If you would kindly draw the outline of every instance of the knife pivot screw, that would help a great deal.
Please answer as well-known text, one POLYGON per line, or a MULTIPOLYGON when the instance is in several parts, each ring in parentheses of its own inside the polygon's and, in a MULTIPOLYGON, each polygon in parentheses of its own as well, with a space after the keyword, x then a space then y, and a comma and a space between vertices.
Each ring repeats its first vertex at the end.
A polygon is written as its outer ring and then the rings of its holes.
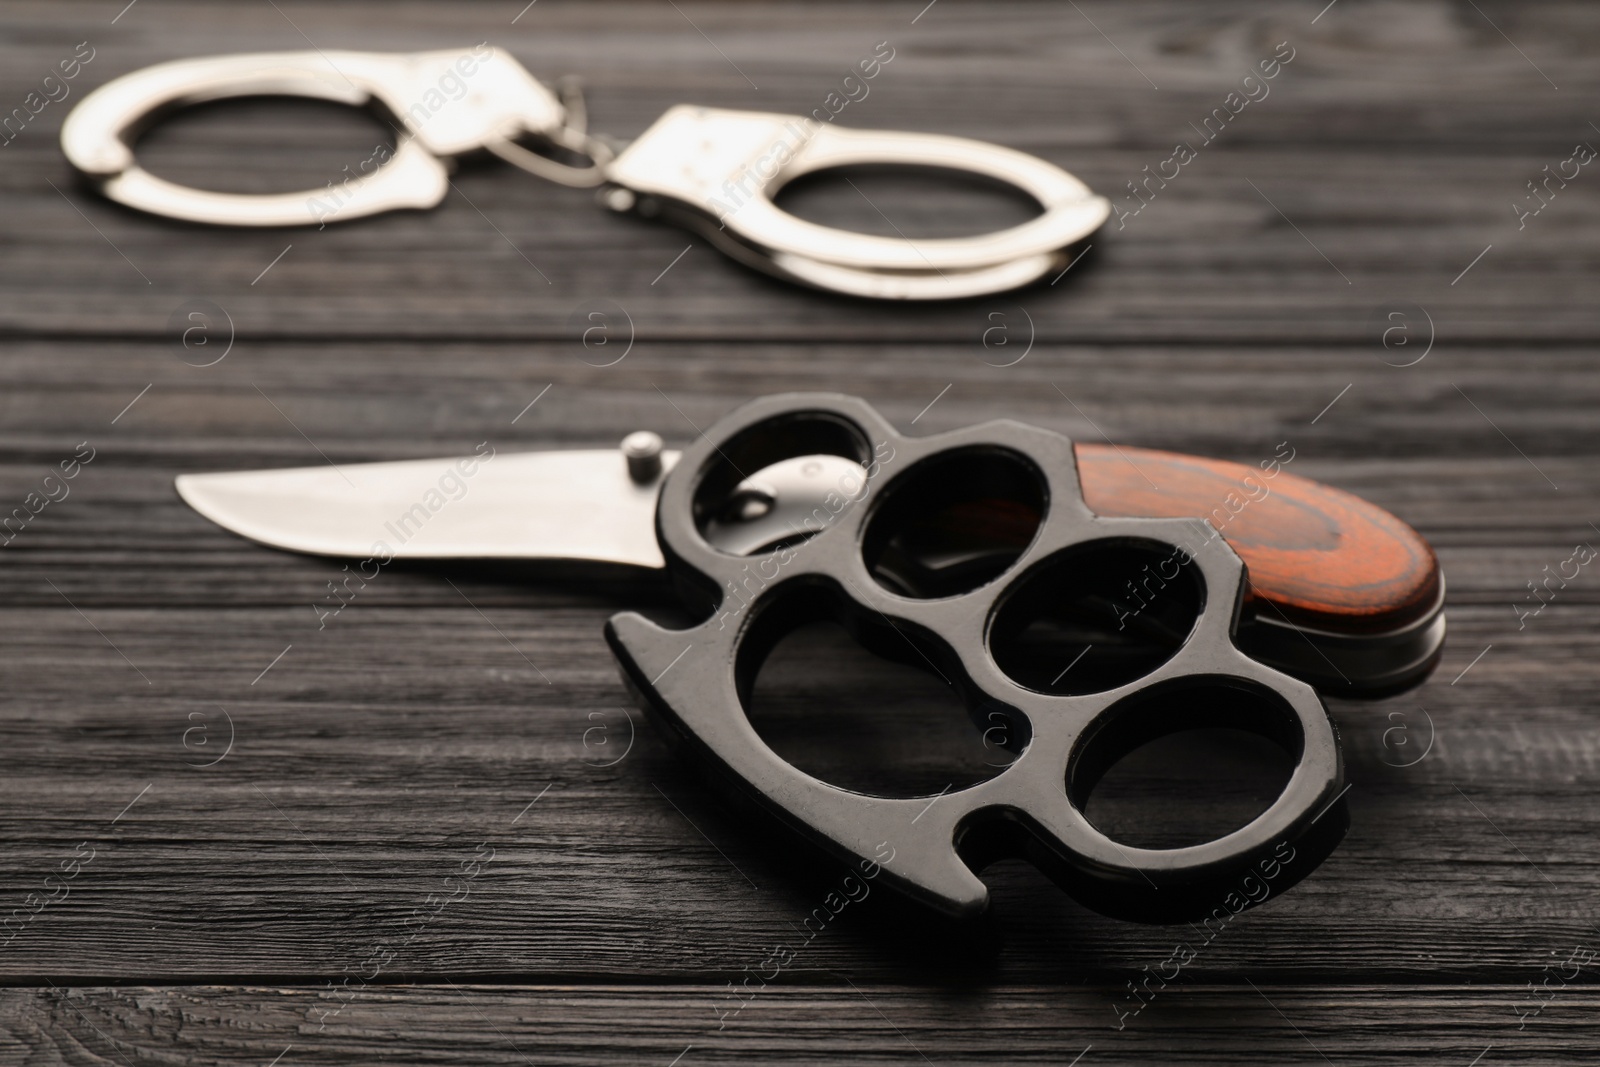
POLYGON ((662 470, 663 439, 657 434, 649 431, 636 431, 626 436, 621 443, 621 450, 626 460, 630 479, 640 485, 649 485, 658 478, 662 470))

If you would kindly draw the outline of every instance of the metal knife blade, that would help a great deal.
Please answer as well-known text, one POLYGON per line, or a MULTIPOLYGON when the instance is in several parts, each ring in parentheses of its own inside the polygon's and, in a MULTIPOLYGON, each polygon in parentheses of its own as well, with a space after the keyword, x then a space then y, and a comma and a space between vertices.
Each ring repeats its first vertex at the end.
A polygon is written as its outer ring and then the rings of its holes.
MULTIPOLYGON (((525 559, 591 561, 657 569, 665 567, 653 529, 659 477, 642 484, 631 479, 624 456, 616 449, 476 455, 466 457, 178 476, 175 488, 198 513, 236 534, 280 549, 327 556, 368 557, 383 553, 394 559, 525 559)), ((661 452, 662 473, 671 468, 680 453, 661 452)))

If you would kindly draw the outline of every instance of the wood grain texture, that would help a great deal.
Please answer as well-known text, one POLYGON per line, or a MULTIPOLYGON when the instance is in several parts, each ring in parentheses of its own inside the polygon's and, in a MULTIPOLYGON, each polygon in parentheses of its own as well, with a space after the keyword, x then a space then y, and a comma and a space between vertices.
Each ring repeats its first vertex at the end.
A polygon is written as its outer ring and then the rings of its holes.
MULTIPOLYGON (((250 233, 179 226, 105 205, 73 182, 53 140, 70 99, 47 107, 0 151, 0 518, 87 441, 95 456, 0 552, 0 933, 0 1063, 509 1063, 884 1062, 1391 1063, 1584 1063, 1600 1044, 1589 966, 1519 1031, 1532 991, 1575 950, 1597 949, 1600 578, 1545 582, 1600 532, 1594 176, 1586 168, 1520 229, 1511 203, 1593 131, 1600 10, 1579 3, 1121 3, 753 4, 559 3, 418 4, 54 3, 19 0, 0 11, 0 114, 85 39, 97 49, 73 93, 168 57, 263 49, 434 47, 489 38, 543 75, 582 74, 594 128, 631 137, 674 101, 807 112, 880 40, 897 54, 841 123, 973 135, 1044 155, 1119 200, 1284 39, 1297 51, 1270 90, 1054 286, 940 307, 883 307, 799 290, 743 271, 695 241, 678 231, 598 210, 588 196, 471 162, 441 209, 313 230, 250 233), (1414 526, 1436 548, 1448 582, 1450 639, 1438 674, 1414 694, 1369 705, 1330 701, 1345 748, 1351 834, 1314 876, 1210 938, 1175 983, 1117 1031, 1130 990, 1198 931, 1117 923, 1084 911, 1020 863, 993 868, 994 917, 979 930, 953 930, 874 897, 844 913, 720 1031, 729 996, 828 894, 838 872, 724 811, 632 712, 599 631, 614 610, 673 611, 666 589, 617 576, 492 568, 388 568, 321 630, 316 612, 339 565, 265 550, 220 531, 184 508, 170 487, 176 473, 551 447, 605 447, 644 427, 679 445, 745 399, 818 388, 857 393, 914 433, 1016 417, 1081 439, 1260 463, 1286 440, 1297 452, 1288 470, 1363 496, 1414 526), (182 315, 211 300, 207 347, 181 346, 182 315), (608 349, 580 343, 591 310, 606 314, 608 349)), ((239 190, 315 184, 389 135, 370 120, 326 109, 243 103, 198 112, 153 133, 148 156, 164 173, 239 190)), ((858 659, 839 659, 774 705, 806 765, 934 782, 964 755, 930 724, 938 709, 858 659), (806 729, 811 698, 830 701, 830 733, 806 729)), ((797 191, 796 209, 842 225, 919 232, 1006 216, 955 187, 862 175, 871 203, 841 184, 797 191)), ((1152 764, 1129 787, 1146 801, 1173 795, 1175 764, 1152 764)))
POLYGON ((1436 555, 1423 538, 1395 516, 1354 495, 1284 471, 1284 460, 1292 461, 1297 451, 1284 442, 1255 466, 1154 450, 1079 443, 1076 452, 1084 496, 1091 510, 1106 516, 1202 517, 1239 553, 1249 571, 1248 598, 1264 602, 1283 617, 1331 632, 1383 632, 1414 622, 1436 606, 1442 585, 1436 555))
POLYGON ((281 1054, 285 1064, 360 1064, 395 1058, 437 1064, 516 1062, 563 1065, 703 1063, 1071 1063, 1172 1063, 1202 1067, 1324 1060, 1339 1064, 1464 1063, 1492 1048, 1484 1062, 1562 1065, 1596 1053, 1581 1020, 1599 1007, 1592 989, 1572 988, 1517 1030, 1523 989, 1504 987, 1424 985, 1400 1000, 1387 987, 1355 986, 1329 992, 1301 987, 1171 987, 1116 1030, 1119 990, 1105 987, 867 987, 834 979, 817 984, 771 984, 739 1014, 720 1018, 728 993, 721 987, 612 986, 587 988, 461 985, 437 988, 374 984, 348 996, 321 988, 232 986, 23 989, 12 991, 0 1013, 0 1062, 39 1065, 177 1061, 260 1065, 281 1054))

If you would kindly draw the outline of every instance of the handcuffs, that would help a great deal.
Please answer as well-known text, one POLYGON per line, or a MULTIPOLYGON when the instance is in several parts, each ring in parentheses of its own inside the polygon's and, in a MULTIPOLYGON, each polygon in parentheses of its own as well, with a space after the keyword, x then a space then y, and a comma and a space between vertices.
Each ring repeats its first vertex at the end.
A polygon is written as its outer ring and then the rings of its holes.
POLYGON ((924 300, 978 296, 1025 286, 1068 264, 1067 251, 1093 233, 1109 216, 1109 204, 1071 174, 1037 157, 986 142, 933 134, 845 129, 800 116, 676 105, 620 151, 588 132, 581 97, 552 93, 502 49, 482 45, 470 50, 390 54, 348 51, 260 53, 165 62, 119 77, 84 97, 62 125, 61 144, 69 162, 110 200, 153 214, 213 225, 263 227, 314 225, 406 208, 432 208, 445 198, 454 158, 482 148, 538 176, 572 186, 606 186, 600 202, 615 210, 657 216, 692 229, 738 262, 794 282, 861 297, 924 300), (138 165, 132 145, 140 132, 165 112, 200 102, 255 95, 303 96, 357 106, 378 104, 397 127, 395 152, 370 172, 321 190, 267 195, 231 194, 193 189, 155 176, 138 165), (774 204, 775 192, 796 177, 833 168, 872 164, 939 168, 972 173, 1014 187, 1036 200, 1043 213, 1015 227, 977 236, 921 239, 893 238, 844 231, 802 220, 774 204), (588 164, 574 167, 516 143, 523 136, 585 158, 588 164), (459 95, 446 96, 444 85, 464 86, 459 95))

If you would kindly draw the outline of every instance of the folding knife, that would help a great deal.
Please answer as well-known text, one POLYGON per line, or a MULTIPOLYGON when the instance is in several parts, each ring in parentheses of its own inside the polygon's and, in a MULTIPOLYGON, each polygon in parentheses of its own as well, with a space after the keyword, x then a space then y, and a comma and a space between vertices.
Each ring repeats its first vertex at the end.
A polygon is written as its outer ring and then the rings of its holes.
MULTIPOLYGON (((1436 556, 1426 541, 1402 520, 1363 499, 1284 470, 1282 454, 1252 466, 1161 451, 1079 442, 1074 447, 1083 496, 1091 511, 1106 517, 1190 517, 1202 520, 1246 562, 1249 585, 1236 636, 1242 651, 1332 695, 1379 698, 1420 684, 1436 665, 1445 639, 1444 582, 1436 556)), ((181 497, 205 518, 247 539, 294 552, 358 559, 582 561, 654 572, 666 568, 654 526, 660 481, 679 459, 651 432, 625 438, 622 449, 479 454, 467 457, 184 475, 175 482, 181 497)), ((753 473, 732 488, 725 506, 707 522, 706 535, 720 550, 752 554, 789 536, 859 464, 842 456, 816 454, 788 458, 753 473)), ((901 555, 904 580, 930 580, 1021 551, 1033 525, 1014 502, 979 500, 920 530, 920 552, 901 555)))

